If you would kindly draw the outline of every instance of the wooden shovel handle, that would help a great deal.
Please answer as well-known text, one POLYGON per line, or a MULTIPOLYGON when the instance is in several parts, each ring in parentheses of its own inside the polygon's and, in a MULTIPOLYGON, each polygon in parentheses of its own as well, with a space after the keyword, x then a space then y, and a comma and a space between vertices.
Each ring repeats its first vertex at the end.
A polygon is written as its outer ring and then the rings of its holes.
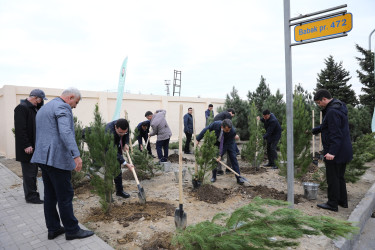
POLYGON ((220 163, 225 166, 225 167, 236 175, 236 176, 241 177, 240 175, 231 168, 221 161, 218 162, 220 163))
POLYGON ((183 201, 181 200, 183 199, 182 194, 182 129, 183 115, 182 117, 183 111, 183 106, 184 105, 180 104, 179 125, 179 202, 181 205, 183 201))
MULTIPOLYGON (((134 168, 135 167, 131 168, 131 170, 133 174, 137 185, 139 185, 139 181, 137 177, 137 175, 134 168)), ((127 157, 130 163, 130 164, 134 166, 131 159, 129 154, 128 151, 126 151, 127 157)))

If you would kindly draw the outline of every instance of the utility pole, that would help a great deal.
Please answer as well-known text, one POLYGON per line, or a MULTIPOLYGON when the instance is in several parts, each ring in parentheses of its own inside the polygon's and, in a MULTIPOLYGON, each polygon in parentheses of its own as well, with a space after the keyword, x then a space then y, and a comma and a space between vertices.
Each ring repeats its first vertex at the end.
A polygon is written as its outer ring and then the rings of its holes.
MULTIPOLYGON (((374 106, 374 111, 372 121, 372 132, 375 132, 375 108, 374 106)), ((370 34, 369 37, 369 52, 371 56, 371 37, 374 32, 375 32, 375 28, 370 34)), ((375 81, 375 48, 374 50, 374 83, 375 81)))
POLYGON ((165 80, 166 89, 167 95, 168 96, 170 96, 169 85, 171 84, 170 81, 171 80, 165 80))

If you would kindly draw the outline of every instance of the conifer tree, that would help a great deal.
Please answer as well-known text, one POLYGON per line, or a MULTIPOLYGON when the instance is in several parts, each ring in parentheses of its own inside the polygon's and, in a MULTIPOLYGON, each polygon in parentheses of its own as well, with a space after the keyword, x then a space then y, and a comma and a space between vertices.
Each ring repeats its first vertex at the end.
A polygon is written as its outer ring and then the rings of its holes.
POLYGON ((347 83, 351 79, 349 71, 346 71, 343 67, 343 62, 337 63, 335 62, 332 55, 331 55, 325 60, 325 64, 326 68, 322 70, 318 74, 317 83, 315 91, 322 89, 326 89, 330 92, 333 97, 342 101, 347 104, 350 104, 354 106, 358 103, 354 90, 351 89, 352 85, 347 83))
POLYGON ((263 135, 265 132, 262 124, 257 121, 257 117, 259 114, 254 101, 250 106, 250 114, 248 118, 249 130, 250 137, 248 142, 244 145, 241 151, 241 157, 252 164, 254 167, 258 167, 263 160, 264 156, 264 152, 263 135))
POLYGON ((332 239, 340 237, 350 238, 352 233, 358 233, 358 228, 353 226, 352 222, 350 222, 326 216, 309 216, 296 209, 289 209, 287 202, 256 197, 252 202, 236 210, 230 215, 223 213, 216 214, 211 221, 204 221, 197 224, 188 226, 185 230, 179 230, 172 240, 172 244, 181 246, 185 249, 278 249, 294 246, 298 246, 299 243, 293 240, 300 238, 305 235, 318 235, 323 234, 332 239), (272 209, 272 213, 268 210, 270 206, 278 208, 272 209))
POLYGON ((210 114, 207 120, 206 125, 207 126, 213 122, 214 120, 213 109, 212 111, 211 109, 210 114))
POLYGON ((350 133, 351 138, 352 142, 354 142, 360 137, 365 134, 370 133, 371 133, 371 125, 372 113, 369 112, 369 109, 362 105, 358 105, 354 108, 351 104, 347 105, 348 113, 348 117, 350 133))
MULTIPOLYGON (((294 164, 295 176, 298 178, 305 174, 310 163, 311 163, 312 157, 310 150, 311 142, 311 134, 304 131, 311 131, 311 112, 308 111, 308 106, 303 99, 303 95, 295 90, 293 100, 293 108, 294 112, 293 123, 294 150, 294 164)), ((282 126, 282 133, 280 146, 281 156, 281 161, 282 159, 285 163, 287 159, 287 137, 286 120, 284 120, 282 126)), ((286 175, 286 167, 284 164, 280 164, 281 174, 286 175)))
POLYGON ((286 104, 284 100, 283 99, 283 94, 279 92, 281 91, 278 88, 275 95, 272 95, 272 94, 267 97, 263 103, 262 110, 258 110, 260 113, 267 109, 271 111, 276 117, 280 123, 280 125, 283 121, 286 114, 286 104))
POLYGON ((199 172, 194 175, 195 180, 199 181, 203 184, 207 178, 209 172, 213 170, 213 169, 217 167, 217 163, 215 159, 216 158, 218 157, 218 150, 217 146, 215 146, 217 139, 214 131, 211 131, 211 133, 208 129, 204 135, 203 140, 204 141, 201 147, 197 147, 195 151, 195 159, 198 166, 198 171, 199 172))
POLYGON ((120 172, 119 164, 117 161, 117 149, 114 144, 114 138, 112 133, 105 131, 105 124, 99 112, 98 104, 96 104, 94 112, 94 122, 90 124, 90 131, 85 136, 89 151, 89 155, 93 166, 90 169, 91 174, 93 175, 92 184, 94 188, 94 192, 98 194, 102 208, 106 214, 109 214, 111 209, 112 194, 114 190, 113 180, 120 172))
POLYGON ((74 123, 75 137, 76 141, 80 154, 81 160, 82 158, 82 168, 80 172, 74 171, 72 171, 72 176, 71 180, 73 188, 76 188, 81 182, 87 171, 88 165, 88 159, 87 154, 84 149, 83 131, 83 127, 81 122, 80 122, 76 116, 74 116, 74 123))
POLYGON ((153 160, 152 156, 147 153, 149 152, 145 149, 141 152, 137 147, 130 156, 131 156, 134 166, 136 166, 136 171, 139 179, 143 180, 144 179, 148 179, 155 176, 156 171, 161 169, 161 165, 156 165, 153 160))
POLYGON ((374 110, 375 102, 375 90, 374 67, 374 53, 369 50, 364 49, 357 44, 356 45, 356 49, 362 54, 363 58, 357 57, 356 58, 358 61, 361 70, 357 70, 358 77, 360 81, 364 86, 361 89, 365 94, 359 96, 361 104, 367 107, 371 112, 374 110))
POLYGON ((266 84, 266 80, 262 75, 260 81, 260 82, 255 92, 251 92, 249 91, 247 95, 248 99, 248 103, 252 103, 254 101, 257 108, 259 112, 262 112, 264 108, 263 109, 263 104, 266 99, 271 95, 271 91, 270 90, 269 85, 266 84))
POLYGON ((249 106, 247 102, 241 99, 238 93, 238 91, 233 85, 232 93, 231 91, 229 95, 227 94, 225 102, 225 109, 229 108, 233 108, 234 109, 236 113, 232 120, 233 124, 236 129, 237 134, 239 135, 241 140, 247 140, 249 137, 248 129, 248 125, 247 121, 249 112, 249 106))

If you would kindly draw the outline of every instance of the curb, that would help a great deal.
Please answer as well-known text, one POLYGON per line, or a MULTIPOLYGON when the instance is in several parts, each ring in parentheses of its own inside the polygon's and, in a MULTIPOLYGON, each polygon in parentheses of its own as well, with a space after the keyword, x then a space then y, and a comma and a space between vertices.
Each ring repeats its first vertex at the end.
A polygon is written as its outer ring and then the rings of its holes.
POLYGON ((338 240, 334 240, 334 244, 338 249, 343 250, 349 250, 353 249, 354 245, 359 241, 360 236, 367 221, 370 217, 375 208, 375 185, 374 183, 367 192, 364 197, 356 207, 351 214, 348 219, 348 221, 357 223, 357 225, 360 229, 358 234, 352 236, 352 239, 339 238, 338 240))

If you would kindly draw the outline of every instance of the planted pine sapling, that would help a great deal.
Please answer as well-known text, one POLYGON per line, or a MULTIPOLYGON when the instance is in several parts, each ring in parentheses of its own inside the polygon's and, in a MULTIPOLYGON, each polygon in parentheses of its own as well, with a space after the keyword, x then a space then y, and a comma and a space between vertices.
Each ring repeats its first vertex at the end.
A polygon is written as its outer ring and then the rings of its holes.
POLYGON ((145 148, 142 152, 138 149, 134 149, 132 156, 131 154, 132 161, 136 168, 137 175, 139 179, 148 179, 152 177, 154 177, 155 173, 157 170, 161 170, 161 166, 160 165, 156 165, 154 161, 152 156, 148 154, 148 152, 145 148))
POLYGON ((358 228, 353 226, 351 222, 346 221, 326 216, 309 216, 296 209, 287 208, 288 203, 279 200, 263 199, 256 197, 251 203, 236 210, 230 215, 222 213, 215 215, 211 221, 207 221, 201 222, 195 225, 188 226, 185 230, 179 230, 172 240, 172 244, 181 246, 185 249, 280 249, 288 247, 298 246, 299 243, 293 240, 300 238, 305 235, 319 235, 323 234, 332 239, 340 237, 350 238, 352 233, 358 233, 358 228), (272 212, 268 210, 270 206, 280 207, 272 212))
POLYGON ((207 177, 207 174, 215 168, 216 169, 218 162, 214 159, 218 157, 218 149, 215 145, 217 138, 214 131, 211 131, 207 130, 203 138, 204 141, 201 147, 197 147, 195 153, 195 159, 198 166, 198 172, 194 174, 193 182, 194 180, 203 184, 207 177))
POLYGON ((103 121, 96 104, 94 112, 94 122, 90 124, 91 126, 90 130, 85 136, 89 151, 89 154, 92 165, 90 169, 91 174, 93 175, 92 184, 94 188, 94 192, 99 195, 102 208, 106 214, 110 214, 112 195, 114 190, 113 179, 120 174, 119 164, 117 160, 117 149, 114 144, 114 135, 104 129, 106 125, 103 121))

